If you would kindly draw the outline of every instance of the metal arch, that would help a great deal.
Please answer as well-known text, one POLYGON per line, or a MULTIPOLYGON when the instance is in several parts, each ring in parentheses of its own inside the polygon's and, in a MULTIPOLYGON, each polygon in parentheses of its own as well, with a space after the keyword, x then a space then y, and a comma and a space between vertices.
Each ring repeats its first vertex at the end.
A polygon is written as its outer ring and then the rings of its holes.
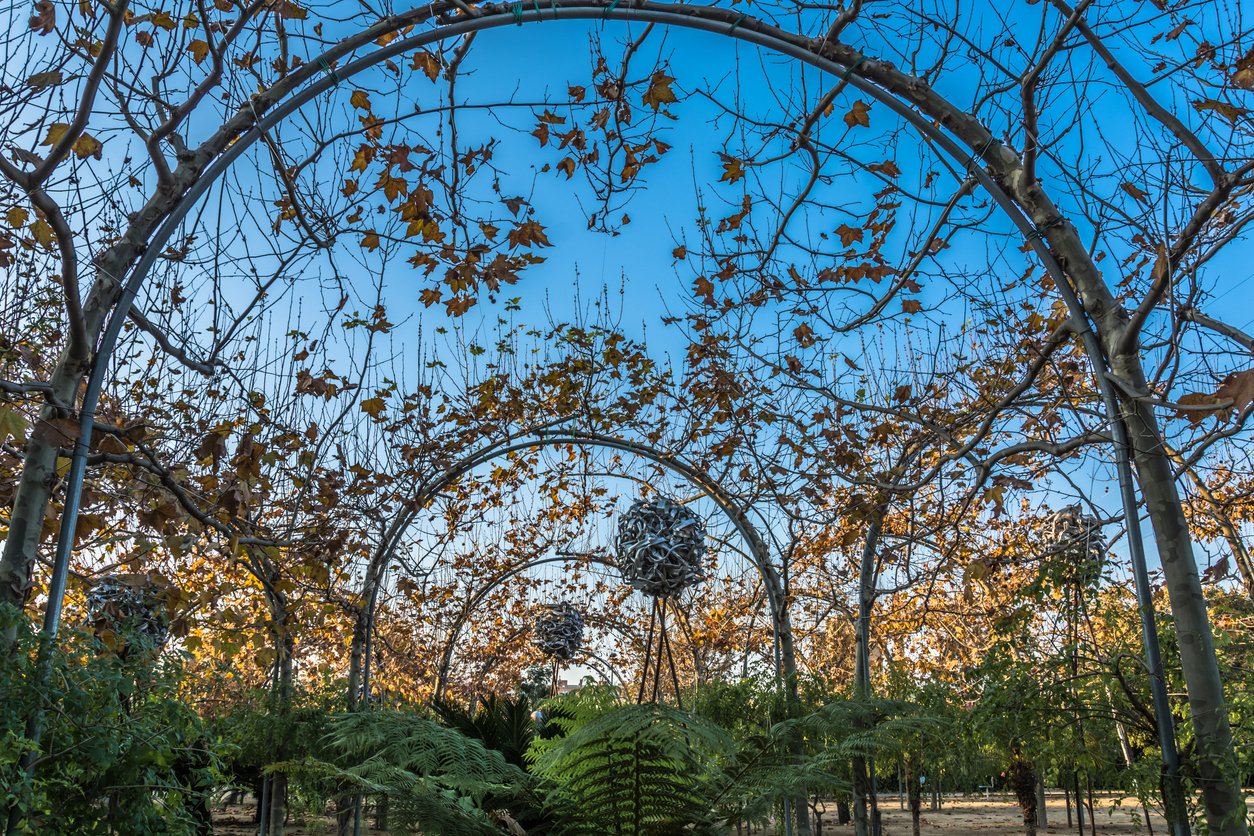
MULTIPOLYGON (((489 594, 499 588, 503 583, 521 573, 535 567, 552 563, 573 562, 579 560, 579 556, 557 555, 529 560, 496 574, 468 600, 462 612, 456 619, 443 648, 435 689, 435 699, 441 698, 447 686, 448 673, 451 667, 456 642, 462 630, 489 594)), ((593 561, 607 566, 605 561, 593 561)))
MULTIPOLYGON (((204 170, 150 241, 123 286, 97 350, 80 411, 80 435, 74 447, 44 623, 44 640, 51 641, 58 630, 94 418, 109 360, 132 304, 156 258, 196 201, 262 133, 340 82, 394 55, 455 36, 508 25, 547 20, 595 20, 644 21, 710 32, 761 46, 845 79, 853 88, 887 106, 971 172, 1023 234, 1053 280, 1068 309, 1073 329, 1080 335, 1104 403, 1115 447, 1121 499, 1127 526, 1148 669, 1167 781, 1177 780, 1178 763, 1173 726, 1163 678, 1129 452, 1128 434, 1107 371, 1107 360, 1073 288, 1036 229, 990 175, 974 163, 978 152, 964 148, 933 122, 885 90, 857 76, 854 70, 814 53, 826 42, 792 35, 762 21, 718 7, 652 3, 647 0, 596 2, 592 0, 550 0, 550 8, 496 5, 469 9, 474 16, 458 19, 438 29, 397 40, 340 68, 335 74, 317 77, 273 107, 204 170)), ((365 31, 371 36, 396 32, 435 16, 434 5, 429 14, 417 11, 390 18, 365 31)), ((339 44, 309 65, 327 65, 369 42, 364 33, 339 44)))
MULTIPOLYGON (((771 610, 775 644, 776 670, 795 677, 795 661, 790 622, 784 600, 781 579, 771 563, 769 549, 742 509, 716 482, 694 466, 676 457, 664 454, 645 445, 596 433, 562 428, 534 430, 526 437, 510 439, 481 448, 465 458, 457 465, 420 487, 417 492, 419 501, 432 496, 476 467, 511 453, 547 447, 568 445, 611 449, 645 458, 686 479, 716 504, 737 530, 747 546, 751 559, 762 578, 771 610)), ((383 565, 390 557, 402 536, 419 512, 419 508, 412 508, 393 523, 391 539, 376 552, 376 561, 383 565)))

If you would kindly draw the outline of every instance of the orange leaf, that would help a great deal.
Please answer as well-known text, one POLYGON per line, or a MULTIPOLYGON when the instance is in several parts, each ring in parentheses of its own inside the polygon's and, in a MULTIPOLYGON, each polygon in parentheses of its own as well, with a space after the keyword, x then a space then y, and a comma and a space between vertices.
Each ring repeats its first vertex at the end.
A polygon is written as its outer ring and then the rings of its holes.
POLYGON ((869 118, 869 114, 870 106, 865 101, 859 100, 854 103, 852 108, 844 117, 844 122, 851 128, 856 126, 869 127, 870 123, 869 118))

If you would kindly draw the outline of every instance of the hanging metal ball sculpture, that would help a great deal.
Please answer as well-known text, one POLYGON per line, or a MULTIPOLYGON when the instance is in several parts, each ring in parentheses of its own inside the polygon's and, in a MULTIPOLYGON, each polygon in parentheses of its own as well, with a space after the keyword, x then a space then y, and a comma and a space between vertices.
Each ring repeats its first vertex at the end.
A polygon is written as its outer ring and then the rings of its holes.
POLYGON ((649 499, 637 500, 619 520, 616 542, 616 563, 626 583, 648 595, 660 598, 672 597, 704 580, 705 526, 701 518, 685 507, 663 496, 655 496, 649 499))
POLYGON ((575 607, 566 601, 555 604, 545 605, 548 612, 537 621, 534 632, 535 644, 545 655, 569 662, 577 653, 582 643, 584 623, 581 615, 575 607))
POLYGON ((88 621, 94 633, 111 649, 123 655, 133 648, 136 638, 145 648, 154 650, 162 648, 169 638, 170 628, 168 613, 163 594, 168 587, 146 575, 111 575, 103 578, 87 594, 86 604, 88 621))
POLYGON ((1092 515, 1082 513, 1080 505, 1070 505, 1057 511, 1051 516, 1047 530, 1053 550, 1077 570, 1082 577, 1090 577, 1098 572, 1105 561, 1108 549, 1100 521, 1092 515))

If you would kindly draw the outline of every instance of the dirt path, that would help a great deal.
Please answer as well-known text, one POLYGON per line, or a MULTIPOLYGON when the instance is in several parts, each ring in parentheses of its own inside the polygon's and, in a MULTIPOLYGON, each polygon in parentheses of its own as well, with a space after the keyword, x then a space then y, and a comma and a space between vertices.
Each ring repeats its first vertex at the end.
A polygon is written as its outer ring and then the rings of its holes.
MULTIPOLYGON (((946 797, 943 811, 933 811, 924 808, 920 834, 940 836, 1013 836, 1023 833, 1020 809, 1008 795, 988 797, 946 797)), ((1150 835, 1142 810, 1134 799, 1118 800, 1115 796, 1106 795, 1096 798, 1096 836, 1150 835)), ((232 806, 215 814, 215 834, 222 836, 253 836, 257 828, 251 823, 252 807, 232 806)), ((882 797, 880 804, 884 836, 911 836, 911 824, 908 812, 901 809, 896 795, 882 797)), ((1076 826, 1073 812, 1072 826, 1068 828, 1063 796, 1050 794, 1047 804, 1048 827, 1041 833, 1082 836, 1076 826)), ((287 827, 287 836, 333 836, 334 828, 331 818, 321 818, 287 827)), ((823 836, 842 836, 852 833, 852 826, 836 826, 834 809, 824 816, 823 836)), ((1153 836, 1167 836, 1166 824, 1159 815, 1151 815, 1151 823, 1153 836)), ((387 832, 363 826, 363 833, 372 836, 387 836, 387 832)), ((769 828, 765 831, 754 831, 753 836, 772 836, 769 828)), ((1086 823, 1083 836, 1092 833, 1086 823)))

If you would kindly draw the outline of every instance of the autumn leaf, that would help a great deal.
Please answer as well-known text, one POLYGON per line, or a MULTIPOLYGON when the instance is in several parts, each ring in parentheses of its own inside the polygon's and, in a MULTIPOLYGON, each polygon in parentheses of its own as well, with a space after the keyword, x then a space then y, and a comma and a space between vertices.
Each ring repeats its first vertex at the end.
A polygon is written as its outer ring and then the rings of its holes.
POLYGON ((862 241, 864 236, 864 231, 860 228, 851 227, 845 224, 842 224, 833 231, 841 240, 843 246, 849 246, 856 242, 862 241))
POLYGON ((509 232, 507 239, 512 247, 551 246, 542 225, 532 219, 524 222, 509 232))
POLYGON ((574 159, 570 157, 565 157, 556 166, 557 170, 566 173, 568 179, 572 178, 576 167, 576 163, 574 159))
POLYGON ((920 313, 923 309, 921 304, 918 300, 912 299, 904 299, 902 302, 902 309, 904 313, 911 314, 920 313))
POLYGON ((1232 81, 1235 86, 1248 90, 1254 91, 1254 46, 1241 58, 1235 64, 1235 72, 1232 77, 1232 81))
POLYGON ((1254 401, 1254 368, 1245 371, 1232 373, 1227 376, 1215 393, 1216 397, 1222 400, 1231 400, 1235 409, 1239 412, 1245 411, 1254 401))
POLYGON ((371 231, 364 235, 362 239, 362 246, 366 249, 372 251, 378 249, 380 245, 380 239, 377 232, 371 231))
POLYGON ((98 160, 102 158, 102 145, 97 139, 86 133, 82 133, 75 141, 72 147, 75 154, 81 159, 92 157, 98 160))
POLYGON ((1215 583, 1227 577, 1230 571, 1229 559, 1228 555, 1224 555, 1202 573, 1202 581, 1205 583, 1215 583))
POLYGON ((50 87, 59 85, 63 83, 63 76, 60 71, 54 70, 35 74, 26 79, 25 84, 29 87, 35 90, 41 90, 50 87))
POLYGON ((30 226, 29 231, 37 243, 44 249, 50 249, 54 246, 55 238, 51 226, 42 218, 37 220, 30 226))
POLYGON ((361 90, 355 90, 350 97, 350 103, 352 107, 369 111, 371 107, 368 93, 361 90))
POLYGON ((383 398, 376 397, 361 401, 360 406, 361 410, 372 417, 377 419, 386 407, 386 403, 383 398))
POLYGON ((1234 125, 1240 116, 1248 111, 1226 102, 1221 102, 1214 99, 1207 99, 1193 102, 1193 106, 1198 112, 1211 111, 1218 113, 1234 125))
POLYGON ((807 324, 803 323, 793 330, 793 335, 797 340, 799 345, 803 348, 808 348, 814 345, 818 341, 812 328, 807 324))
POLYGON ((868 170, 872 172, 881 173, 889 177, 897 177, 902 173, 893 160, 887 160, 883 162, 869 166, 868 170))
POLYGON ((350 171, 365 172, 370 162, 374 160, 375 150, 373 146, 365 145, 361 145, 355 153, 353 161, 350 165, 350 171))
POLYGON ((678 102, 677 98, 670 85, 676 80, 659 69, 653 73, 648 88, 642 97, 643 103, 649 106, 656 112, 665 104, 678 102))
POLYGON ((870 105, 863 100, 857 100, 850 111, 844 115, 844 123, 851 128, 857 126, 870 127, 869 115, 870 105))
POLYGON ((686 258, 687 250, 685 246, 681 245, 682 246, 675 247, 672 251, 672 257, 677 260, 686 258))
POLYGON ((723 173, 719 180, 733 184, 744 177, 743 161, 729 156, 725 154, 719 154, 723 161, 723 173))
POLYGON ((288 19, 300 20, 307 19, 308 11, 291 0, 269 0, 266 5, 272 11, 277 13, 281 19, 289 20, 288 19))
POLYGON ((459 294, 450 299, 446 304, 446 313, 450 316, 460 316, 464 314, 478 302, 475 298, 464 294, 459 294))
POLYGON ((442 68, 440 60, 437 56, 430 52, 426 51, 420 51, 414 55, 411 61, 411 69, 420 70, 432 81, 436 80, 442 68))
POLYGON ((1119 188, 1139 202, 1144 203, 1148 203, 1148 193, 1130 182, 1122 182, 1119 188))
POLYGON ((1186 419, 1192 426, 1197 426, 1208 417, 1218 412, 1224 411, 1223 400, 1215 395, 1210 395, 1203 393, 1189 393, 1177 399, 1177 403, 1181 406, 1192 408, 1176 410, 1176 417, 1186 419))
POLYGON ((5 216, 9 225, 14 228, 19 228, 23 226, 29 218, 29 213, 25 208, 19 207, 14 207, 9 209, 5 216))
POLYGON ((68 132, 71 126, 67 123, 62 123, 58 122, 52 124, 49 128, 44 140, 40 144, 43 146, 55 146, 68 132))
POLYGON ((24 439, 29 423, 19 412, 11 408, 0 408, 0 443, 10 439, 20 444, 24 439))
POLYGON ((70 418, 60 418, 46 419, 40 418, 36 422, 32 437, 45 442, 53 447, 68 448, 79 438, 81 428, 78 421, 70 418))
POLYGON ((49 34, 55 30, 56 18, 55 4, 50 0, 38 0, 34 7, 34 13, 29 20, 29 27, 38 34, 43 35, 49 34))
POLYGON ((200 64, 208 57, 210 46, 205 40, 196 39, 189 42, 187 46, 187 50, 192 56, 194 63, 200 64))

